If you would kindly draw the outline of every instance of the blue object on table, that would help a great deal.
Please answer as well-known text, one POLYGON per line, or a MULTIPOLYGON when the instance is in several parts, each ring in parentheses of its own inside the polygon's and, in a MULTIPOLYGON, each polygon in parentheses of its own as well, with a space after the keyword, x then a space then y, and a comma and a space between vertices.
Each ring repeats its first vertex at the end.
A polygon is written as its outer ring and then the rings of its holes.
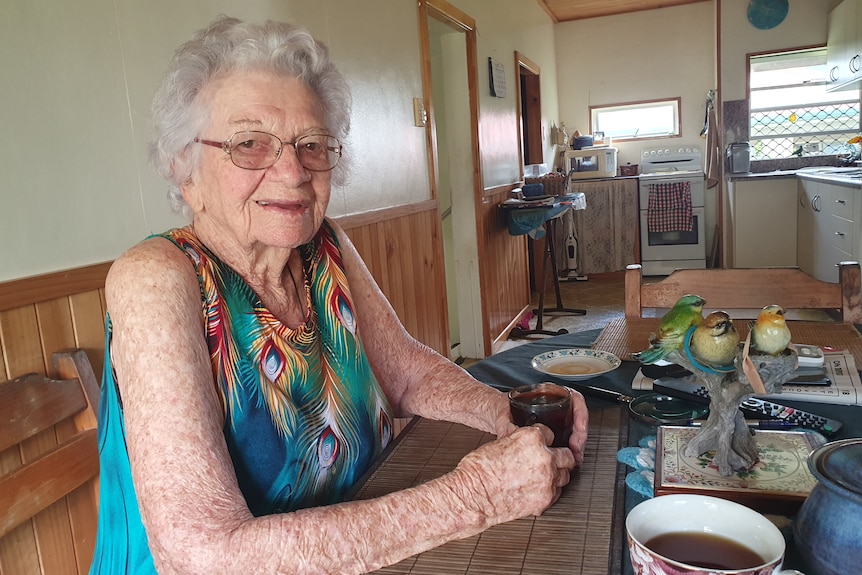
POLYGON ((638 447, 624 447, 618 451, 617 460, 635 469, 635 471, 628 473, 625 479, 626 485, 637 493, 647 498, 651 498, 655 495, 653 489, 655 469, 655 456, 656 436, 645 436, 639 440, 638 447))
POLYGON ((525 198, 536 197, 544 195, 544 184, 540 183, 531 183, 522 186, 522 192, 525 198))
MULTIPOLYGON (((502 204, 500 206, 508 211, 507 221, 509 234, 514 236, 527 234, 534 239, 541 239, 545 234, 544 222, 559 216, 568 209, 583 209, 583 198, 577 194, 566 194, 555 198, 553 203, 545 203, 533 207, 527 202, 512 205, 502 204), (580 199, 581 205, 577 204, 580 199)), ((542 186, 542 184, 529 184, 524 187, 525 196, 527 186, 536 185, 542 186)))

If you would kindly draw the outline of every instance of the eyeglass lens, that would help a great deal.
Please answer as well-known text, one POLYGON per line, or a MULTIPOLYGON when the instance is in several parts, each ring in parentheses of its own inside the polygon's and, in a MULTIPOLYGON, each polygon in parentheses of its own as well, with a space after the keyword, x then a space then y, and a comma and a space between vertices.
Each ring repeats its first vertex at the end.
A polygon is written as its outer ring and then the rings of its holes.
POLYGON ((293 143, 283 142, 278 138, 270 133, 256 131, 236 132, 229 141, 231 161, 237 166, 246 169, 264 169, 273 165, 278 159, 284 145, 290 145, 294 147, 300 164, 305 168, 312 171, 328 171, 336 165, 341 155, 341 147, 339 142, 335 137, 324 135, 311 135, 300 137, 293 143))

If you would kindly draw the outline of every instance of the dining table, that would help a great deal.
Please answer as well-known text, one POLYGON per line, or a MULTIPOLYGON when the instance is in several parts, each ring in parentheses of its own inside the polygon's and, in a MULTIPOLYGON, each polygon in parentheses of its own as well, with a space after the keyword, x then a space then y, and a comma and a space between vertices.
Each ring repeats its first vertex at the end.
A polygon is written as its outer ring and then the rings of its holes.
MULTIPOLYGON (((593 395, 584 395, 591 415, 584 462, 574 473, 558 501, 539 516, 527 517, 501 524, 469 538, 453 541, 376 572, 386 574, 547 575, 634 575, 628 556, 625 521, 628 512, 647 497, 626 486, 625 477, 632 469, 616 459, 622 447, 637 445, 642 438, 656 434, 657 428, 630 417, 627 404, 593 395)), ((493 435, 454 423, 424 419, 415 417, 390 445, 375 467, 361 480, 353 496, 357 499, 371 498, 426 482, 455 468, 462 457, 484 443, 495 439, 493 435)), ((553 350, 592 347, 603 333, 600 328, 539 339, 499 352, 466 368, 478 380, 503 391, 523 385, 548 381, 566 386, 567 380, 534 369, 532 358, 553 350)), ((839 432, 828 440, 862 436, 862 407, 786 400, 781 403, 844 422, 839 432)), ((647 393, 631 385, 641 365, 627 357, 617 368, 588 380, 589 385, 631 396, 647 393)), ((785 525, 787 544, 785 567, 816 575, 795 548, 791 530, 785 525)))

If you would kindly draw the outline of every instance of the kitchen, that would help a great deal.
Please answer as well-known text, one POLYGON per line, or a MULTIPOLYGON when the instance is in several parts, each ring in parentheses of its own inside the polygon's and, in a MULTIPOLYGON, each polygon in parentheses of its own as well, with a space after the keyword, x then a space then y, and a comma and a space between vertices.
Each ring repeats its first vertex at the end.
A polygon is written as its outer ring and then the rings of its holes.
MULTIPOLYGON (((701 136, 705 106, 704 97, 717 82, 719 90, 716 105, 723 120, 720 130, 720 153, 731 143, 749 139, 747 55, 824 44, 828 34, 828 12, 840 3, 793 2, 782 21, 759 27, 746 20, 747 1, 723 1, 714 5, 705 3, 681 6, 663 11, 644 12, 557 25, 558 31, 572 34, 557 37, 558 49, 575 51, 578 44, 591 45, 612 37, 615 50, 601 59, 573 58, 566 64, 580 72, 559 75, 561 117, 570 128, 591 127, 589 110, 599 104, 674 96, 674 92, 661 92, 660 85, 681 94, 681 137, 655 140, 614 142, 619 166, 642 163, 644 152, 703 150, 707 141, 701 136), (629 17, 639 19, 638 26, 626 26, 627 36, 622 37, 603 27, 604 19, 619 24, 629 17), (666 15, 671 12, 688 14, 677 23, 685 22, 685 26, 667 27, 666 15), (633 66, 619 56, 639 51, 641 55, 633 66), (613 77, 601 76, 606 66, 626 72, 613 77), (654 37, 670 38, 674 40, 657 45, 654 37), (715 21, 717 38, 714 42, 710 39, 715 21), (564 96, 569 89, 576 95, 571 98, 564 96)), ((776 221, 786 222, 788 211, 793 210, 793 225, 781 228, 783 233, 769 236, 793 259, 770 259, 776 251, 763 242, 752 242, 745 249, 746 254, 757 254, 754 259, 743 257, 734 263, 734 208, 739 208, 738 202, 731 205, 729 192, 736 190, 735 197, 740 198, 738 181, 745 179, 743 174, 728 174, 716 185, 707 181, 704 205, 705 223, 704 228, 707 264, 713 266, 796 265, 796 236, 789 237, 789 229, 795 230, 796 185, 782 205, 790 205, 776 221)), ((785 177, 792 177, 796 168, 823 165, 838 166, 841 162, 835 151, 806 149, 805 153, 784 161, 754 159, 744 172, 773 172, 780 169, 785 177)), ((846 99, 855 100, 856 111, 845 139, 859 132, 859 81, 844 92, 846 99)), ((645 262, 645 273, 667 274, 666 265, 650 273, 645 262)), ((702 267, 702 263, 691 262, 678 267, 702 267)), ((698 259, 703 259, 702 248, 698 246, 698 259)))

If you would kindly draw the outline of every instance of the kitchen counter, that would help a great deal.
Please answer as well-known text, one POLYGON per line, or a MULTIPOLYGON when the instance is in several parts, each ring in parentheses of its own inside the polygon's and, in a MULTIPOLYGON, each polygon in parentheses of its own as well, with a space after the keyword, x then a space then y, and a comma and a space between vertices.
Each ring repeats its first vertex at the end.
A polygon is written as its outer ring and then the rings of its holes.
POLYGON ((776 171, 764 172, 752 172, 727 174, 727 180, 732 182, 741 181, 767 179, 792 178, 796 177, 798 170, 774 170, 776 171))
POLYGON ((846 167, 835 167, 820 166, 793 170, 777 170, 769 172, 753 172, 733 174, 728 174, 726 179, 730 182, 755 181, 789 178, 803 178, 831 183, 858 187, 862 186, 862 180, 857 176, 851 176, 852 172, 859 173, 860 168, 846 167))

